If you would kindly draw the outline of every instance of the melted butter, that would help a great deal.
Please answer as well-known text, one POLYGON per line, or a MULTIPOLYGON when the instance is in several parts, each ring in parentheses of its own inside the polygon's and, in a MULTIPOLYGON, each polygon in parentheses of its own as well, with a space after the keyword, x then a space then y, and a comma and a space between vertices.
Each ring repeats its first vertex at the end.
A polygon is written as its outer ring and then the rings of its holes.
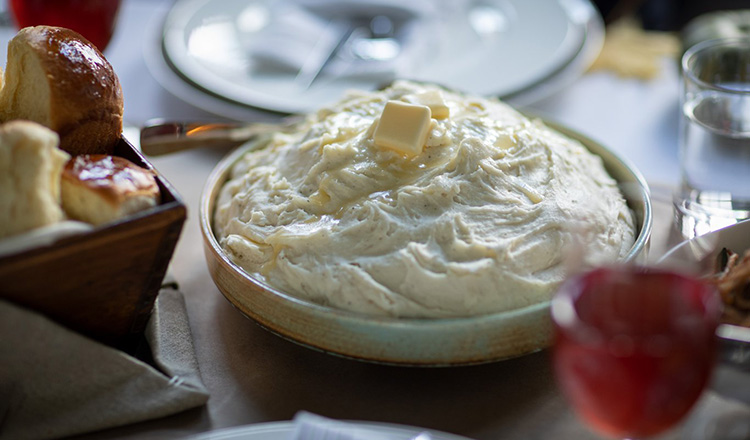
POLYGON ((260 266, 259 272, 264 278, 268 278, 278 266, 278 262, 279 256, 284 246, 270 246, 272 251, 272 257, 267 261, 260 266))

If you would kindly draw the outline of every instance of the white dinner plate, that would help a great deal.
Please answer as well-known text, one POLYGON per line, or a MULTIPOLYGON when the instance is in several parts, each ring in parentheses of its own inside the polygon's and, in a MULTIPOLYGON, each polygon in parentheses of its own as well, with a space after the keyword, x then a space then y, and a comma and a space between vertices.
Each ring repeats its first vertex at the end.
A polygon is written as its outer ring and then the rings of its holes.
MULTIPOLYGON (((285 421, 281 422, 273 422, 223 429, 190 437, 189 440, 288 440, 289 436, 293 431, 294 426, 292 421, 285 421)), ((429 432, 433 440, 470 440, 465 437, 440 432, 401 425, 367 422, 352 422, 359 428, 370 430, 374 434, 385 436, 390 440, 408 440, 420 433, 425 431, 429 432)))
POLYGON ((697 264, 707 260, 708 266, 712 267, 713 259, 718 251, 725 247, 737 253, 741 253, 750 248, 750 221, 745 221, 711 232, 680 243, 665 253, 659 260, 657 264, 664 266, 694 270, 698 269, 697 264))
POLYGON ((144 39, 142 49, 145 63, 149 71, 158 84, 168 92, 182 101, 197 108, 224 118, 240 121, 259 121, 272 122, 279 119, 278 115, 269 113, 253 107, 224 99, 192 85, 174 71, 165 58, 162 45, 162 21, 154 18, 146 29, 146 35, 144 39))
MULTIPOLYGON (((717 254, 723 248, 727 248, 741 255, 750 248, 750 219, 736 224, 692 239, 681 243, 666 253, 658 262, 660 266, 693 272, 698 271, 711 271, 717 254)), ((712 386, 714 390, 723 395, 743 402, 750 403, 750 389, 747 385, 750 380, 750 328, 724 324, 719 327, 717 334, 722 339, 721 361, 714 375, 712 386)))
MULTIPOLYGON (((485 0, 467 3, 452 2, 445 5, 470 4, 465 18, 422 30, 436 34, 432 38, 441 43, 426 58, 414 64, 408 75, 410 79, 433 82, 469 93, 505 97, 522 93, 554 77, 567 68, 580 74, 593 59, 591 49, 597 53, 601 45, 601 18, 588 0, 485 0), (579 58, 586 58, 587 63, 573 63, 579 58)), ((162 47, 166 61, 182 80, 202 92, 236 104, 285 113, 299 113, 311 111, 326 103, 336 101, 348 89, 374 89, 389 79, 372 76, 342 76, 326 79, 324 74, 307 89, 294 88, 295 72, 260 69, 246 45, 263 30, 248 26, 248 10, 257 15, 269 10, 274 0, 177 0, 164 22, 162 47)))

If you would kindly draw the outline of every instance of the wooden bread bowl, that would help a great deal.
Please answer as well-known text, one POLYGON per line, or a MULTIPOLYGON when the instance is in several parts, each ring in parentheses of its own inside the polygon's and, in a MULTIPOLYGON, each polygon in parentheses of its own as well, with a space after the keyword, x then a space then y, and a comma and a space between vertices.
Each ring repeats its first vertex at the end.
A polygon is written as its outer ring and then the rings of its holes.
POLYGON ((96 227, 91 232, 64 238, 52 244, 0 257, 0 298, 37 311, 74 330, 105 343, 121 346, 144 330, 186 217, 185 205, 173 188, 126 139, 121 138, 114 148, 114 155, 123 157, 147 169, 154 170, 161 195, 161 202, 157 206, 114 222, 96 227))

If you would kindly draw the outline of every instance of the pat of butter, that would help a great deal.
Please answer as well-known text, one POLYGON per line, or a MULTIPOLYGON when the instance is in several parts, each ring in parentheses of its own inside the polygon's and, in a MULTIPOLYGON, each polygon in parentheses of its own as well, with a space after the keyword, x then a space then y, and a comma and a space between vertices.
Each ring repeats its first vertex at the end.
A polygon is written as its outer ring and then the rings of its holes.
POLYGON ((516 142, 510 134, 504 133, 499 134, 497 139, 493 145, 502 150, 508 149, 516 145, 516 142))
POLYGON ((410 103, 422 105, 429 107, 433 118, 438 119, 445 119, 449 117, 450 113, 449 108, 445 102, 442 92, 439 90, 431 90, 429 91, 405 96, 404 99, 410 103))
POLYGON ((409 104, 397 101, 388 101, 386 104, 374 133, 374 141, 377 146, 388 148, 410 155, 417 155, 421 153, 426 142, 431 124, 431 111, 429 107, 422 105, 409 104))

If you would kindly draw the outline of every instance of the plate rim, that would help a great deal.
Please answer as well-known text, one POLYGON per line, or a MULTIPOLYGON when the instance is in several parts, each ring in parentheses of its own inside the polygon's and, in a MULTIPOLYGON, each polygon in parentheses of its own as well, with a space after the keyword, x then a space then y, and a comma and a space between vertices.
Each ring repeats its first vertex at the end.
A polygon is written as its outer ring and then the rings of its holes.
MULTIPOLYGON (((732 324, 720 323, 717 329, 716 335, 721 343, 719 349, 720 353, 719 358, 710 387, 720 395, 746 403, 750 403, 750 395, 746 388, 737 386, 737 382, 750 378, 750 332, 750 328, 732 324)), ((698 261, 688 257, 696 257, 695 252, 710 252, 715 253, 715 244, 719 241, 718 237, 727 234, 727 230, 732 229, 732 234, 748 237, 746 242, 747 246, 744 250, 750 250, 750 218, 737 223, 679 243, 672 247, 657 260, 656 264, 670 269, 681 270, 676 264, 698 261), (690 251, 691 246, 695 248, 694 252, 690 251)))
MULTIPOLYGON (((278 440, 285 440, 287 435, 293 431, 294 422, 290 420, 280 421, 263 422, 239 426, 223 428, 190 436, 185 440, 251 440, 243 436, 248 434, 253 435, 267 433, 271 434, 275 433, 279 434, 278 440)), ((351 420, 340 420, 344 422, 354 424, 358 428, 363 428, 381 434, 389 434, 412 436, 421 432, 428 432, 437 440, 472 440, 467 437, 433 429, 395 423, 371 421, 351 420)))
MULTIPOLYGON (((712 243, 716 243, 719 237, 728 233, 730 229, 735 233, 745 235, 741 233, 746 231, 748 236, 750 236, 750 218, 736 223, 681 242, 675 245, 665 252, 656 262, 656 266, 661 266, 678 269, 681 269, 673 266, 675 263, 686 262, 684 258, 694 257, 696 252, 704 252, 714 247, 712 243), (689 250, 691 247, 696 249, 693 253, 689 250), (742 232, 736 232, 738 229, 742 232)), ((721 323, 717 331, 717 336, 725 341, 736 342, 741 344, 746 343, 750 348, 750 328, 731 324, 721 323)), ((745 250, 750 250, 750 237, 747 242, 748 246, 745 250)), ((694 261, 690 259, 691 264, 694 261)))
POLYGON ((154 17, 146 31, 146 35, 143 41, 142 50, 145 64, 152 76, 160 86, 173 96, 196 108, 213 114, 222 117, 238 121, 259 120, 276 120, 281 116, 271 111, 225 100, 221 97, 196 87, 187 82, 175 71, 171 68, 164 54, 161 40, 164 17, 154 17))

